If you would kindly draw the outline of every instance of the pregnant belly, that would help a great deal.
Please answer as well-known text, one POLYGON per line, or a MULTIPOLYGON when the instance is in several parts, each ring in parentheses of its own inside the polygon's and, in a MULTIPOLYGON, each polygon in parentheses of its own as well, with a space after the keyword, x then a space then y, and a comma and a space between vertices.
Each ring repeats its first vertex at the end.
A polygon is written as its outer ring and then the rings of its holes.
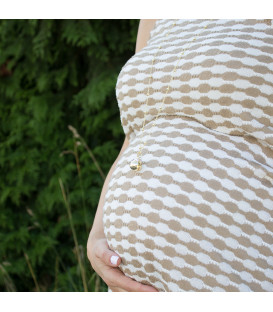
POLYGON ((136 156, 141 140, 135 137, 117 163, 108 186, 103 209, 103 217, 104 231, 110 248, 121 256, 122 262, 119 267, 124 274, 142 283, 154 286, 160 291, 273 291, 273 151, 254 140, 238 136, 232 136, 209 129, 196 121, 168 116, 159 117, 156 126, 147 123, 143 140, 147 142, 142 153, 142 170, 136 173, 130 169, 129 163, 136 156))

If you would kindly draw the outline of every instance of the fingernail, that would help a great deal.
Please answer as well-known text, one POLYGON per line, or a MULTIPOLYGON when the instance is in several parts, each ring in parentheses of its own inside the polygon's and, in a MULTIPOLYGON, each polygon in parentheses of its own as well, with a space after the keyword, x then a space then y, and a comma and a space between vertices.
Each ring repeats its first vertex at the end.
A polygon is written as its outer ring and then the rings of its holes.
POLYGON ((116 265, 118 261, 119 257, 117 256, 113 256, 115 255, 111 256, 110 260, 113 265, 116 265))

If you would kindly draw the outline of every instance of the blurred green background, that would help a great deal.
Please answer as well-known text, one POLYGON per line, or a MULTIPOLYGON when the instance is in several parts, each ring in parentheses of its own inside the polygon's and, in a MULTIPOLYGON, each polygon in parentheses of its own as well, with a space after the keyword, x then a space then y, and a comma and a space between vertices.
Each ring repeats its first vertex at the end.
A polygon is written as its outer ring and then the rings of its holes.
POLYGON ((86 256, 86 243, 96 210, 105 177, 118 154, 124 139, 115 92, 117 77, 123 65, 134 53, 139 20, 95 19, 93 20, 0 20, 0 291, 107 291, 107 286, 92 268, 86 256))

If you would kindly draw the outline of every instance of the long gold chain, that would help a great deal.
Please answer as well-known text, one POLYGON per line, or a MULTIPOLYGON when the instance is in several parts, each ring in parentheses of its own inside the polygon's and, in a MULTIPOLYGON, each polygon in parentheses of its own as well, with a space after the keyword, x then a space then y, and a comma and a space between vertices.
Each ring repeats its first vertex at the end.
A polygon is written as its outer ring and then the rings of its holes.
MULTIPOLYGON (((177 63, 172 72, 172 76, 168 86, 167 86, 165 95, 163 99, 161 107, 159 109, 151 128, 156 125, 155 124, 156 120, 157 120, 160 113, 163 108, 165 99, 166 99, 167 94, 169 91, 171 83, 173 79, 173 73, 177 71, 177 67, 184 53, 189 47, 192 42, 195 41, 198 35, 197 34, 188 45, 188 47, 183 49, 177 62, 177 63)), ((143 148, 146 144, 146 140, 145 142, 141 141, 142 145, 139 146, 139 150, 137 153, 137 159, 134 160, 130 162, 130 168, 134 171, 140 171, 142 167, 142 163, 141 158, 143 148)), ((152 65, 149 78, 149 85, 148 90, 146 96, 147 96, 146 103, 146 107, 144 113, 144 117, 143 124, 141 130, 142 134, 141 137, 142 140, 143 136, 146 119, 146 116, 147 112, 149 95, 150 85, 150 81, 152 77, 152 71, 154 64, 155 59, 159 51, 162 47, 162 43, 161 45, 159 45, 158 49, 152 61, 151 65, 152 65)), ((165 36, 166 39, 167 38, 173 28, 176 24, 177 22, 175 21, 172 26, 170 30, 165 36)), ((207 28, 207 25, 202 28, 207 28)), ((166 40, 165 38, 164 43, 165 44, 166 40)))

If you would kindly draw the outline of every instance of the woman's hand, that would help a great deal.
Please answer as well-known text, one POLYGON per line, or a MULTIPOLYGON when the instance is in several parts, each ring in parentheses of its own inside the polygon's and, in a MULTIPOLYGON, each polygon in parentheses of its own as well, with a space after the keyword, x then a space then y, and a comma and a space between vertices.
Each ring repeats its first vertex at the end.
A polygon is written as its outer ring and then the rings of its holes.
POLYGON ((145 285, 134 280, 126 276, 118 267, 121 263, 121 259, 118 254, 117 254, 109 248, 106 238, 92 238, 89 236, 87 247, 87 255, 90 262, 93 268, 97 273, 104 281, 113 292, 157 292, 158 290, 151 286, 145 285))

